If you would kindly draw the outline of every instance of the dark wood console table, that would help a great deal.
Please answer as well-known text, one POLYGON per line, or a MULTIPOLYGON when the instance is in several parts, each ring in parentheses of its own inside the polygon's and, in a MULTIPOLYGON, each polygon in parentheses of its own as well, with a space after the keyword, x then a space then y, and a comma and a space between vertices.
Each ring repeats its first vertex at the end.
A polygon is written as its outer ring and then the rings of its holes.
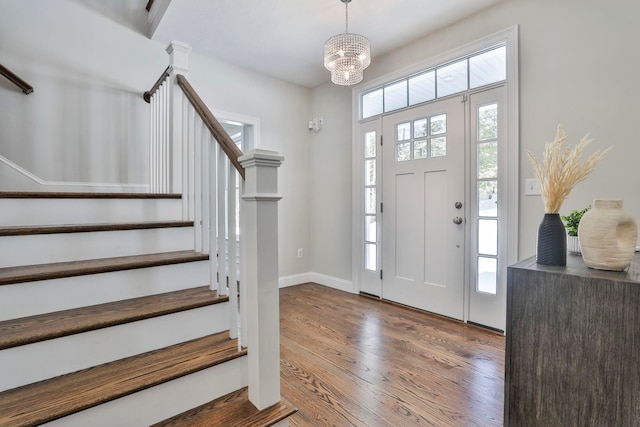
POLYGON ((627 272, 611 272, 591 269, 585 266, 580 256, 568 255, 566 268, 537 265, 534 257, 508 267, 505 378, 505 426, 516 427, 539 426, 549 427, 588 426, 640 426, 640 257, 637 253, 627 272))

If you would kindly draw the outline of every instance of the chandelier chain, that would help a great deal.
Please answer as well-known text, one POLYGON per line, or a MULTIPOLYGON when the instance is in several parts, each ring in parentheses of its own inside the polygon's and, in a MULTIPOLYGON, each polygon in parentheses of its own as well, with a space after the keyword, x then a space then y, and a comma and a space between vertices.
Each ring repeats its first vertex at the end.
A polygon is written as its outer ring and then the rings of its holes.
POLYGON ((345 33, 348 33, 348 2, 345 2, 345 33))

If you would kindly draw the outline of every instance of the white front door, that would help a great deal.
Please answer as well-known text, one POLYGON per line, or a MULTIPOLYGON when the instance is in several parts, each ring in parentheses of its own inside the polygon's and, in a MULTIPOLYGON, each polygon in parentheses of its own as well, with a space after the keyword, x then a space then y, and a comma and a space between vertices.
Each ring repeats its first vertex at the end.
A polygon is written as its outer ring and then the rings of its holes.
POLYGON ((382 260, 383 274, 382 298, 458 319, 464 319, 465 235, 465 117, 462 97, 454 97, 385 116, 382 121, 383 147, 383 252, 382 260))

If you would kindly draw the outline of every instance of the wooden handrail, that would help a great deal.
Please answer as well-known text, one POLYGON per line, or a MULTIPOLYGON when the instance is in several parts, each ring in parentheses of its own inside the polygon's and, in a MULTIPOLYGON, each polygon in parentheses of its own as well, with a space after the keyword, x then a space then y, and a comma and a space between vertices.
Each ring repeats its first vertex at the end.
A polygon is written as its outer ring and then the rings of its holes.
POLYGON ((154 2, 154 0, 148 0, 147 4, 145 8, 147 11, 151 11, 149 10, 151 9, 154 2))
POLYGON ((33 87, 26 82, 4 66, 0 64, 0 74, 7 78, 9 80, 21 89, 23 93, 28 95, 33 92, 33 87))
POLYGON ((245 168, 239 163, 238 158, 243 155, 242 151, 236 145, 228 134, 195 91, 186 78, 182 75, 178 73, 177 78, 178 84, 181 88, 190 102, 214 137, 243 179, 245 178, 245 168))
POLYGON ((165 79, 170 75, 170 67, 168 66, 161 75, 150 90, 144 93, 143 96, 144 100, 148 103, 150 103, 151 97, 157 90, 165 79))

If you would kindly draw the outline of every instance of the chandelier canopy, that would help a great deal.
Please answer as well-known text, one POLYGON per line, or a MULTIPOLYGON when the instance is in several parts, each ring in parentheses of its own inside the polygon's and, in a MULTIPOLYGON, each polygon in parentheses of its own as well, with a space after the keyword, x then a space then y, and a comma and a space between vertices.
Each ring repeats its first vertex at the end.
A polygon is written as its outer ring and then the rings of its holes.
POLYGON ((324 67, 331 72, 331 81, 338 85, 343 85, 347 86, 359 83, 363 78, 363 70, 371 64, 370 45, 368 39, 361 35, 348 32, 348 3, 352 0, 339 0, 345 3, 345 33, 339 34, 332 37, 324 44, 324 67))

